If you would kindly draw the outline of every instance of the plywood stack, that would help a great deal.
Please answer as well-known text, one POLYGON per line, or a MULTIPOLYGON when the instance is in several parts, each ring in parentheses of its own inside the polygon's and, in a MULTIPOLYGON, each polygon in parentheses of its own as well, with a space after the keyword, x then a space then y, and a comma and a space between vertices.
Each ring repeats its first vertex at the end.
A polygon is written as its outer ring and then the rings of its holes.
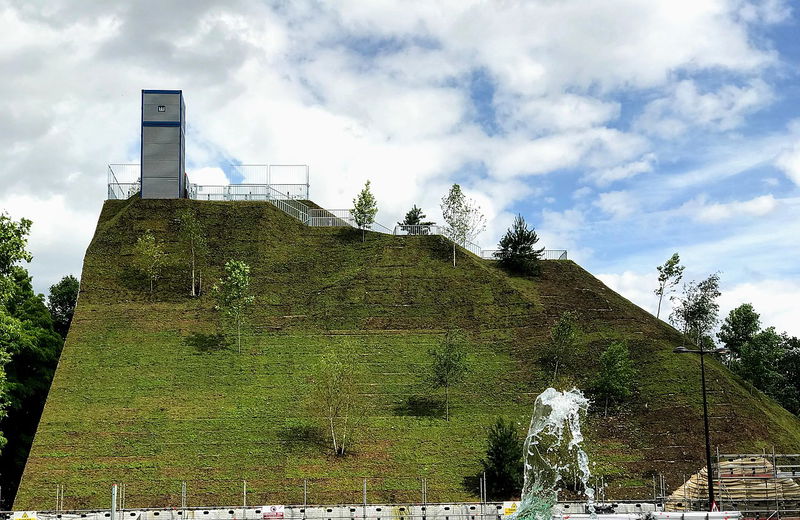
MULTIPOLYGON (((719 475, 715 477, 714 485, 718 503, 746 503, 751 502, 784 500, 800 501, 800 486, 793 478, 777 477, 773 464, 765 457, 748 457, 720 462, 719 475)), ((692 509, 692 504, 708 501, 707 469, 703 468, 700 472, 693 475, 670 495, 665 502, 665 509, 669 511, 684 511, 692 509)))

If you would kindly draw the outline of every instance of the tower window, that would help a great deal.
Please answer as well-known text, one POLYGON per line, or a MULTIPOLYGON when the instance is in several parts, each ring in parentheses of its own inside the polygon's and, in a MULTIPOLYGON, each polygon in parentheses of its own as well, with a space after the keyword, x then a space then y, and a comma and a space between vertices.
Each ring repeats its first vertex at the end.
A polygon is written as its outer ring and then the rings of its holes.
POLYGON ((166 106, 164 105, 159 105, 158 108, 158 112, 165 112, 166 110, 166 106))

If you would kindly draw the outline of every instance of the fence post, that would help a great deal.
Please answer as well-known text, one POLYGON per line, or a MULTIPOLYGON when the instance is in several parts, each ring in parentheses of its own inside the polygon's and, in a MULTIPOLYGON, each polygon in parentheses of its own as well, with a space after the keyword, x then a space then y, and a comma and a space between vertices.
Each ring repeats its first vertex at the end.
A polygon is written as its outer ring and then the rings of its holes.
POLYGON ((363 518, 366 519, 367 501, 367 481, 365 477, 363 480, 363 518))
POLYGON ((118 488, 117 484, 112 484, 111 511, 111 520, 116 520, 117 497, 118 488))

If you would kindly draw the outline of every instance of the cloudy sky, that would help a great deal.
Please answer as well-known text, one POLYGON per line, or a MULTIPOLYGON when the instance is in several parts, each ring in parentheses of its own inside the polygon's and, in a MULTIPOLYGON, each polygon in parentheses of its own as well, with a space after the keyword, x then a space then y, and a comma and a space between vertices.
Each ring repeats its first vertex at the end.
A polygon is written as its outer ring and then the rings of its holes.
POLYGON ((327 207, 346 207, 365 180, 371 178, 380 208, 378 221, 390 226, 415 202, 439 220, 438 203, 450 183, 459 182, 481 204, 490 224, 477 242, 490 249, 517 212, 535 225, 548 248, 568 248, 570 257, 647 310, 654 310, 655 267, 678 250, 692 280, 721 270, 723 311, 751 301, 767 323, 800 336, 800 80, 800 12, 782 0, 572 0, 263 2, 249 1, 0 1, 0 209, 34 221, 30 245, 35 257, 29 267, 40 292, 67 273, 77 274, 106 192, 106 163, 138 162, 140 89, 183 89, 188 106, 187 167, 194 181, 220 182, 236 163, 309 164, 312 199, 327 207))

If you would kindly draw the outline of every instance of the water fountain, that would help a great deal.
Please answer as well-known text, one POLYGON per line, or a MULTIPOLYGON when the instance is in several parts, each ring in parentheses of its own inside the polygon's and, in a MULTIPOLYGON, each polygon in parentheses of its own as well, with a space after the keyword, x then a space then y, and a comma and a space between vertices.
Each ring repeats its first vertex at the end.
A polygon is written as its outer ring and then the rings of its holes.
POLYGON ((537 397, 527 436, 524 445, 524 481, 519 509, 507 520, 553 520, 560 485, 563 476, 577 474, 586 500, 586 513, 570 514, 558 513, 562 520, 569 518, 591 520, 732 520, 740 518, 740 512, 668 512, 658 511, 631 513, 595 514, 594 489, 589 485, 590 473, 588 456, 583 448, 584 437, 581 431, 581 422, 588 410, 590 402, 578 388, 562 392, 549 387, 537 397))
POLYGON ((590 402, 578 389, 562 392, 549 388, 536 398, 529 429, 524 445, 524 481, 520 506, 515 516, 515 520, 550 520, 557 499, 558 485, 565 471, 571 469, 577 471, 585 493, 590 514, 594 517, 594 490, 588 485, 590 474, 588 457, 582 446, 581 417, 586 415, 590 402))

